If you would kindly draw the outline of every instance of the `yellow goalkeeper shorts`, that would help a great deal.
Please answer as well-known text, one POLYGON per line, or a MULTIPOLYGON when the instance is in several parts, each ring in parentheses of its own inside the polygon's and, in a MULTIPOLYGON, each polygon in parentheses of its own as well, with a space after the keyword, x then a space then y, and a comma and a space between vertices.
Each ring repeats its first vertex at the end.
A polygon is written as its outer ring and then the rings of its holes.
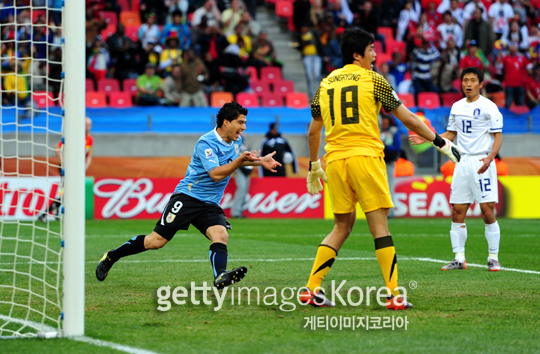
POLYGON ((336 160, 331 162, 327 165, 326 172, 328 179, 328 186, 332 209, 334 213, 341 214, 353 212, 356 208, 357 201, 365 213, 382 208, 392 208, 393 206, 391 195, 389 189, 385 162, 382 157, 364 156, 353 156, 348 158, 336 160))

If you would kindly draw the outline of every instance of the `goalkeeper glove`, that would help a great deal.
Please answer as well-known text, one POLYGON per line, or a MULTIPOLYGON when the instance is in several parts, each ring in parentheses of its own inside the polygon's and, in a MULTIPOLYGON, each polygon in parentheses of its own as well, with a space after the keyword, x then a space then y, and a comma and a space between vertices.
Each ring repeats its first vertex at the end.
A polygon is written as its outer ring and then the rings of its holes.
POLYGON ((323 190, 322 184, 320 178, 326 183, 327 179, 326 173, 324 171, 321 167, 320 159, 314 162, 310 162, 310 171, 307 178, 307 188, 308 192, 312 195, 317 194, 323 190))
POLYGON ((438 149, 440 152, 448 156, 452 162, 456 163, 460 161, 461 157, 461 153, 457 146, 447 139, 443 138, 436 134, 436 137, 433 142, 429 143, 438 149))

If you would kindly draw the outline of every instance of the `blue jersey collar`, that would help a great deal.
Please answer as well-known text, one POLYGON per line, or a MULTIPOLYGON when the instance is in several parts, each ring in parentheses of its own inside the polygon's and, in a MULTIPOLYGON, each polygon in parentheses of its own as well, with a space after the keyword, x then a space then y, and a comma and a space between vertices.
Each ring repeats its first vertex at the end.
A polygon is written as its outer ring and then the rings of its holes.
POLYGON ((213 129, 215 135, 219 142, 221 142, 223 145, 228 146, 232 146, 234 143, 234 141, 233 141, 230 143, 225 142, 217 132, 217 126, 215 129, 214 127, 214 131, 213 129))

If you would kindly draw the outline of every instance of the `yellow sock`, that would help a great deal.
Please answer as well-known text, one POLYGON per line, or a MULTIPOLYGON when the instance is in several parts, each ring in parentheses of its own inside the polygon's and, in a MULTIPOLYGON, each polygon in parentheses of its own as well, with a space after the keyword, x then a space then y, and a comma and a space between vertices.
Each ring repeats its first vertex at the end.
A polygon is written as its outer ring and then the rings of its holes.
POLYGON ((397 259, 391 235, 375 239, 376 256, 382 271, 384 280, 386 285, 390 290, 391 295, 396 296, 400 294, 398 290, 394 290, 398 285, 398 280, 397 259))
POLYGON ((337 253, 332 247, 322 244, 321 244, 318 249, 315 261, 306 287, 313 291, 321 285, 322 281, 337 257, 337 253))

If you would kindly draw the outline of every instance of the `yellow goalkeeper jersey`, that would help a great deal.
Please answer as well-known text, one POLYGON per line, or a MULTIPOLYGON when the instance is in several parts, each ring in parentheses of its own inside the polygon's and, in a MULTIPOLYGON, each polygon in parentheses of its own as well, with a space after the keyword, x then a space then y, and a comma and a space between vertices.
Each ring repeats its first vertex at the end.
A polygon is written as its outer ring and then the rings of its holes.
POLYGON ((311 104, 312 117, 322 117, 325 128, 326 153, 325 158, 326 163, 336 160, 358 155, 379 157, 383 155, 384 146, 380 139, 380 132, 378 122, 378 115, 382 105, 388 113, 399 107, 401 103, 389 83, 379 74, 373 71, 365 69, 355 64, 349 64, 340 69, 335 70, 322 81, 316 95, 311 104))

